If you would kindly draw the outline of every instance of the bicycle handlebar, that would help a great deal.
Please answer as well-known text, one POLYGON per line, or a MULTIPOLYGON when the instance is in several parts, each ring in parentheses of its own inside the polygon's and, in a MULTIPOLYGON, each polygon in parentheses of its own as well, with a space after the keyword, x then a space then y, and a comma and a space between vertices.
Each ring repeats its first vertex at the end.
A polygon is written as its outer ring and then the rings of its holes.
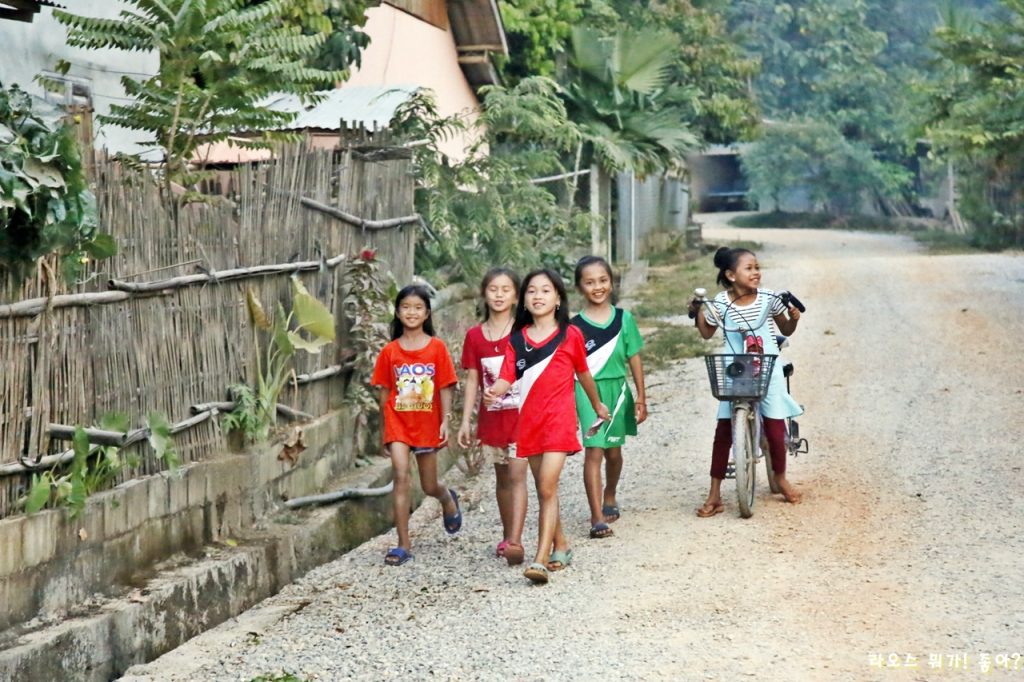
MULTIPOLYGON (((708 292, 703 288, 696 288, 694 291, 695 296, 694 300, 700 304, 708 307, 719 324, 718 325, 723 331, 736 332, 742 332, 747 331, 740 328, 729 328, 725 326, 724 319, 718 312, 711 301, 706 298, 708 292)), ((791 305, 802 313, 806 312, 806 308, 802 302, 794 295, 788 291, 783 291, 777 294, 768 294, 778 299, 787 307, 791 305)), ((763 325, 769 314, 770 309, 766 308, 753 328, 758 328, 763 325)), ((692 313, 688 312, 688 317, 693 320, 698 313, 692 313)), ((758 289, 758 293, 768 293, 763 290, 758 289)))

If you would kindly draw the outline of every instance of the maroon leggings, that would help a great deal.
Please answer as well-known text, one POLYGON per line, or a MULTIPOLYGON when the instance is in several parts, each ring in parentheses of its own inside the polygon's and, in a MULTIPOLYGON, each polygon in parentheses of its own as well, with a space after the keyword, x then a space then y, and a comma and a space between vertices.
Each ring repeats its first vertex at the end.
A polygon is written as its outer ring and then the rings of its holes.
MULTIPOLYGON (((787 449, 786 442, 785 419, 773 419, 765 417, 762 420, 762 429, 768 441, 773 471, 777 474, 785 474, 787 449)), ((732 443, 732 425, 730 419, 719 419, 714 438, 710 476, 717 479, 724 479, 732 443)))

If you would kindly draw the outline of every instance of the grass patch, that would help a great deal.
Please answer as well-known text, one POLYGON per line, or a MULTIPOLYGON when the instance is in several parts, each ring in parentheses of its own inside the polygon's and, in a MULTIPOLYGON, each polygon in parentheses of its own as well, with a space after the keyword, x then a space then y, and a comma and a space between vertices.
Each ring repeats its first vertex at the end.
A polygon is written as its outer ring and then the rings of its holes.
POLYGON ((683 326, 666 322, 647 323, 641 325, 647 331, 642 355, 645 371, 655 371, 668 367, 673 361, 700 356, 707 352, 706 343, 700 336, 696 329, 691 326, 683 326))
POLYGON ((970 235, 953 233, 940 230, 927 230, 919 232, 912 233, 913 238, 931 253, 936 254, 956 254, 981 252, 985 250, 974 244, 970 235))

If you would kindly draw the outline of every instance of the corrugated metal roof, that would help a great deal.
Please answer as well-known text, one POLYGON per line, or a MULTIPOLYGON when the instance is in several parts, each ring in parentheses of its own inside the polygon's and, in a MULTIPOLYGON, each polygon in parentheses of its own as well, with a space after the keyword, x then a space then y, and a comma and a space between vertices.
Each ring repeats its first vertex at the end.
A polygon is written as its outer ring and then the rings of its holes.
POLYGON ((296 95, 282 95, 269 97, 264 103, 267 108, 277 111, 298 112, 297 119, 277 130, 339 130, 342 121, 351 126, 362 125, 369 130, 386 128, 398 107, 409 100, 419 88, 415 86, 401 86, 384 85, 380 86, 350 86, 326 92, 322 101, 314 104, 303 104, 296 95))

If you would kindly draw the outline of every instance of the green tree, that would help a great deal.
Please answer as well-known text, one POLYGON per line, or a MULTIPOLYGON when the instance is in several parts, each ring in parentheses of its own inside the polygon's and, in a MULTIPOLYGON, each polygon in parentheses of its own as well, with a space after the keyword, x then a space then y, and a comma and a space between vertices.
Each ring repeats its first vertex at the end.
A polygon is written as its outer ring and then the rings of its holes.
POLYGON ((956 160, 966 172, 966 183, 962 186, 964 215, 978 230, 976 240, 984 246, 1024 245, 1024 115, 1024 12, 1024 0, 1002 0, 1005 13, 1000 21, 971 22, 952 14, 936 32, 936 49, 942 57, 943 75, 929 88, 930 108, 924 130, 938 150, 956 160))
POLYGON ((811 121, 807 122, 775 123, 764 127, 762 135, 743 156, 742 163, 753 192, 764 205, 779 211, 784 193, 795 188, 804 189, 816 208, 835 215, 858 213, 865 196, 865 190, 888 196, 898 194, 909 182, 909 174, 875 159, 870 149, 861 143, 853 142, 844 137, 838 129, 827 123, 811 121))
POLYGON ((0 276, 9 274, 19 279, 28 273, 39 257, 55 252, 61 256, 62 271, 67 279, 73 279, 84 257, 103 258, 114 254, 114 241, 107 235, 97 234, 95 198, 88 189, 73 128, 55 116, 45 118, 33 110, 32 97, 16 86, 6 89, 0 83, 0 276))
POLYGON ((728 5, 724 0, 614 0, 598 12, 598 21, 591 24, 597 26, 612 13, 622 22, 635 29, 652 29, 666 31, 678 37, 680 45, 673 52, 665 97, 686 110, 685 117, 691 130, 706 142, 731 142, 747 136, 757 124, 757 111, 749 84, 759 71, 757 61, 744 55, 739 43, 728 31, 725 15, 728 5))
POLYGON ((514 85, 520 79, 532 76, 555 77, 558 61, 564 61, 565 49, 572 30, 583 18, 585 0, 501 0, 500 7, 510 54, 499 63, 504 79, 514 85))
POLYGON ((670 32, 651 29, 642 30, 622 29, 612 35, 590 28, 577 28, 573 30, 570 68, 562 75, 570 117, 580 128, 584 141, 590 145, 594 160, 609 171, 629 169, 641 175, 669 169, 699 145, 698 139, 689 129, 687 118, 688 111, 669 95, 670 73, 674 55, 679 48, 679 38, 670 32))
MULTIPOLYGON (((307 60, 316 55, 328 37, 326 33, 304 34, 302 26, 286 19, 293 6, 289 0, 270 0, 251 6, 242 0, 128 0, 129 8, 122 11, 117 19, 98 19, 55 10, 56 19, 68 27, 68 43, 81 48, 156 51, 161 59, 157 75, 139 81, 125 75, 121 81, 132 103, 111 106, 111 113, 100 120, 150 134, 166 155, 164 170, 165 199, 170 201, 172 180, 188 183, 196 178, 188 170, 197 148, 201 143, 222 141, 240 132, 270 130, 290 121, 295 114, 271 111, 259 104, 270 93, 285 92, 308 96, 332 86, 345 75, 340 71, 310 67, 307 60)), ((246 144, 263 147, 271 143, 273 135, 259 134, 246 144)))
POLYGON ((414 140, 427 139, 429 143, 414 148, 417 173, 416 207, 428 224, 432 237, 417 242, 417 269, 440 276, 442 280, 475 283, 488 266, 499 263, 526 269, 544 264, 566 272, 565 254, 581 241, 586 223, 568 207, 559 204, 556 195, 547 189, 548 185, 531 182, 531 178, 565 171, 561 158, 579 145, 580 133, 568 117, 556 83, 543 77, 526 78, 510 89, 495 85, 482 89, 483 101, 479 119, 471 126, 465 120, 439 117, 432 95, 422 93, 398 109, 390 127, 414 140), (444 156, 438 145, 455 131, 469 128, 477 140, 462 162, 444 156))

